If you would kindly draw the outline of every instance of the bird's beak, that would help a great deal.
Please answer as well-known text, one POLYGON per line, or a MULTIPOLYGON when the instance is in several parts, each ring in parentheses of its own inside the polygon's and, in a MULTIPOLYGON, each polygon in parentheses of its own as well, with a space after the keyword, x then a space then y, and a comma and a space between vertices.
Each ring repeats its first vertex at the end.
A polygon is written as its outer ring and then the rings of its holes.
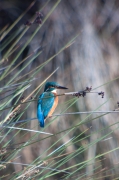
POLYGON ((60 89, 69 89, 67 88, 62 86, 58 86, 55 88, 60 89))

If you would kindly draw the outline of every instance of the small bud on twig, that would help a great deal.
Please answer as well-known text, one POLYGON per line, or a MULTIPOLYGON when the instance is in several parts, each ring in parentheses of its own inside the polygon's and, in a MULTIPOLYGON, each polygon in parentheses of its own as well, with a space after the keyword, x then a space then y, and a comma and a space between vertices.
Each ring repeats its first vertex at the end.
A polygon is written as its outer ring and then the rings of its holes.
POLYGON ((29 26, 31 26, 33 24, 42 24, 43 14, 40 12, 36 12, 36 17, 33 23, 28 20, 24 23, 24 25, 29 26))
POLYGON ((33 25, 32 24, 31 22, 27 20, 24 24, 24 25, 29 26, 33 25))
POLYGON ((104 97, 104 91, 103 93, 102 91, 97 94, 102 96, 103 99, 104 97))
POLYGON ((37 16, 34 23, 38 24, 42 24, 43 14, 40 12, 36 12, 36 16, 37 16))
POLYGON ((78 98, 82 96, 83 97, 85 97, 87 92, 90 92, 92 90, 92 86, 90 87, 86 87, 86 89, 82 91, 80 91, 76 93, 73 94, 73 96, 79 97, 78 98))

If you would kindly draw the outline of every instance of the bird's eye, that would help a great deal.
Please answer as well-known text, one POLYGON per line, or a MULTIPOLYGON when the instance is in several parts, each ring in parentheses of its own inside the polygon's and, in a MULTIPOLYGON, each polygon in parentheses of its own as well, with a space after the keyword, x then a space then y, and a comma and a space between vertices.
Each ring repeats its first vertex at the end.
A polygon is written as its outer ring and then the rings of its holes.
POLYGON ((47 88, 49 89, 55 87, 52 85, 47 88))

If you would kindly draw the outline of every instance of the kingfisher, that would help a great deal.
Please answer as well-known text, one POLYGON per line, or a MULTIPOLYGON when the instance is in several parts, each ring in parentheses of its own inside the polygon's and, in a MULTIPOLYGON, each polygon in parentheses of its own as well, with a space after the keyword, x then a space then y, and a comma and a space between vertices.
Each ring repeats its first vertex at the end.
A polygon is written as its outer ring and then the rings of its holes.
POLYGON ((44 91, 39 97, 37 104, 37 116, 38 120, 40 123, 40 127, 42 127, 43 129, 45 122, 44 122, 46 118, 47 117, 51 117, 54 111, 58 104, 58 100, 57 91, 55 90, 60 89, 68 89, 68 88, 61 86, 56 82, 47 82, 45 85, 44 91))

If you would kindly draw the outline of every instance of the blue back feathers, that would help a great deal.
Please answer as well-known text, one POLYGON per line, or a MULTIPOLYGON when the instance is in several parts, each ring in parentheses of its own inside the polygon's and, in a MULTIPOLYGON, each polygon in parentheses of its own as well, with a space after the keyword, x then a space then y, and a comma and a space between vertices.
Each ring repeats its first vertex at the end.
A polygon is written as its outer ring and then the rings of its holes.
POLYGON ((48 115, 53 105, 54 101, 55 98, 53 93, 51 92, 46 92, 42 93, 39 97, 37 107, 37 117, 40 123, 40 126, 43 127, 44 127, 45 122, 44 121, 45 119, 48 115))

